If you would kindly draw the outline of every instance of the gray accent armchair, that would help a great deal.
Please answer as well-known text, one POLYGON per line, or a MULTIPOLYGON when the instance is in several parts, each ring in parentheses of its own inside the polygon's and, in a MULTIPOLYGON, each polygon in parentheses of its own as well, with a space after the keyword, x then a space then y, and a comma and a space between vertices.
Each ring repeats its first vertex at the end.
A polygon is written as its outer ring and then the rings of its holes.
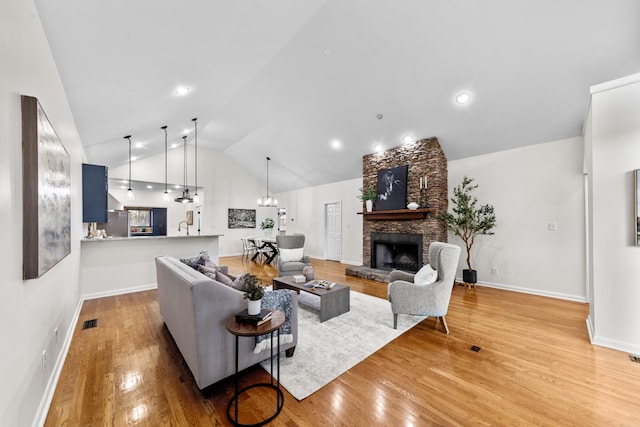
MULTIPOLYGON (((283 261, 279 255, 278 257, 277 264, 278 276, 289 276, 302 274, 305 266, 310 265, 310 260, 308 256, 303 256, 300 260, 292 261, 283 261)), ((304 248, 305 238, 304 234, 296 234, 294 235, 276 235, 276 241, 279 252, 282 249, 295 249, 304 248)))
POLYGON ((447 313, 461 251, 459 246, 440 242, 432 242, 429 247, 429 261, 433 269, 437 270, 437 281, 427 285, 414 285, 414 274, 397 270, 391 271, 388 289, 388 298, 391 303, 391 307, 394 318, 394 328, 397 328, 397 322, 398 314, 421 315, 437 317, 446 333, 450 333, 444 317, 447 313))

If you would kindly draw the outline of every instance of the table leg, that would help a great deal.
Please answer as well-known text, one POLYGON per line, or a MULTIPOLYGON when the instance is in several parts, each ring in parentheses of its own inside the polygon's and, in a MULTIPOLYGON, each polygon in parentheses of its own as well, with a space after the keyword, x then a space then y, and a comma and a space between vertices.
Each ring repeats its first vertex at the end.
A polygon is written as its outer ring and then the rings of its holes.
POLYGON ((239 399, 238 392, 238 369, 239 365, 238 358, 239 360, 238 353, 238 343, 239 337, 237 334, 235 337, 235 394, 235 421, 237 424, 238 418, 238 403, 239 399))

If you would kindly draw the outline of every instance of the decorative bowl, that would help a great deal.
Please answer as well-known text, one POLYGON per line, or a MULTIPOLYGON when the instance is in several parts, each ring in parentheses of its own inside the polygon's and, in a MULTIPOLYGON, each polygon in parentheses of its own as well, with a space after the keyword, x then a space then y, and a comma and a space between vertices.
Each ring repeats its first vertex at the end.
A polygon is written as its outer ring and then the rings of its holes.
POLYGON ((412 202, 407 205, 408 210, 409 209, 411 210, 415 210, 420 206, 417 203, 413 202, 412 202))

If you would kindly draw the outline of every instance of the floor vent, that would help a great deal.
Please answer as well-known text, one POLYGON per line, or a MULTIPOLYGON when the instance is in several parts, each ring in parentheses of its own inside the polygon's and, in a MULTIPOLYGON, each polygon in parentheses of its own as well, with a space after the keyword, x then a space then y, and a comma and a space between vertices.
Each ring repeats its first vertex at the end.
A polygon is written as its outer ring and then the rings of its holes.
POLYGON ((474 345, 474 347, 473 345, 470 349, 475 352, 478 352, 482 349, 479 347, 474 345))
POLYGON ((84 330, 85 329, 93 328, 97 327, 98 321, 98 319, 90 319, 92 320, 88 320, 84 321, 82 329, 84 330))
POLYGON ((633 362, 640 363, 640 355, 636 355, 630 354, 629 356, 631 361, 633 362))

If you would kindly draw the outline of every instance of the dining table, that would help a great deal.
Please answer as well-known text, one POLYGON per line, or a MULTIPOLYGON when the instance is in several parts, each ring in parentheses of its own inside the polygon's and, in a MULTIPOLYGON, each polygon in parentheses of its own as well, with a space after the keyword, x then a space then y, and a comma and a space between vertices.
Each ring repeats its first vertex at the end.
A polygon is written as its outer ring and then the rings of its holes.
POLYGON ((265 238, 256 237, 251 239, 254 240, 257 249, 255 253, 252 258, 252 261, 258 261, 258 257, 261 255, 265 258, 265 262, 269 264, 275 259, 278 254, 276 239, 274 238, 265 237, 265 238))

